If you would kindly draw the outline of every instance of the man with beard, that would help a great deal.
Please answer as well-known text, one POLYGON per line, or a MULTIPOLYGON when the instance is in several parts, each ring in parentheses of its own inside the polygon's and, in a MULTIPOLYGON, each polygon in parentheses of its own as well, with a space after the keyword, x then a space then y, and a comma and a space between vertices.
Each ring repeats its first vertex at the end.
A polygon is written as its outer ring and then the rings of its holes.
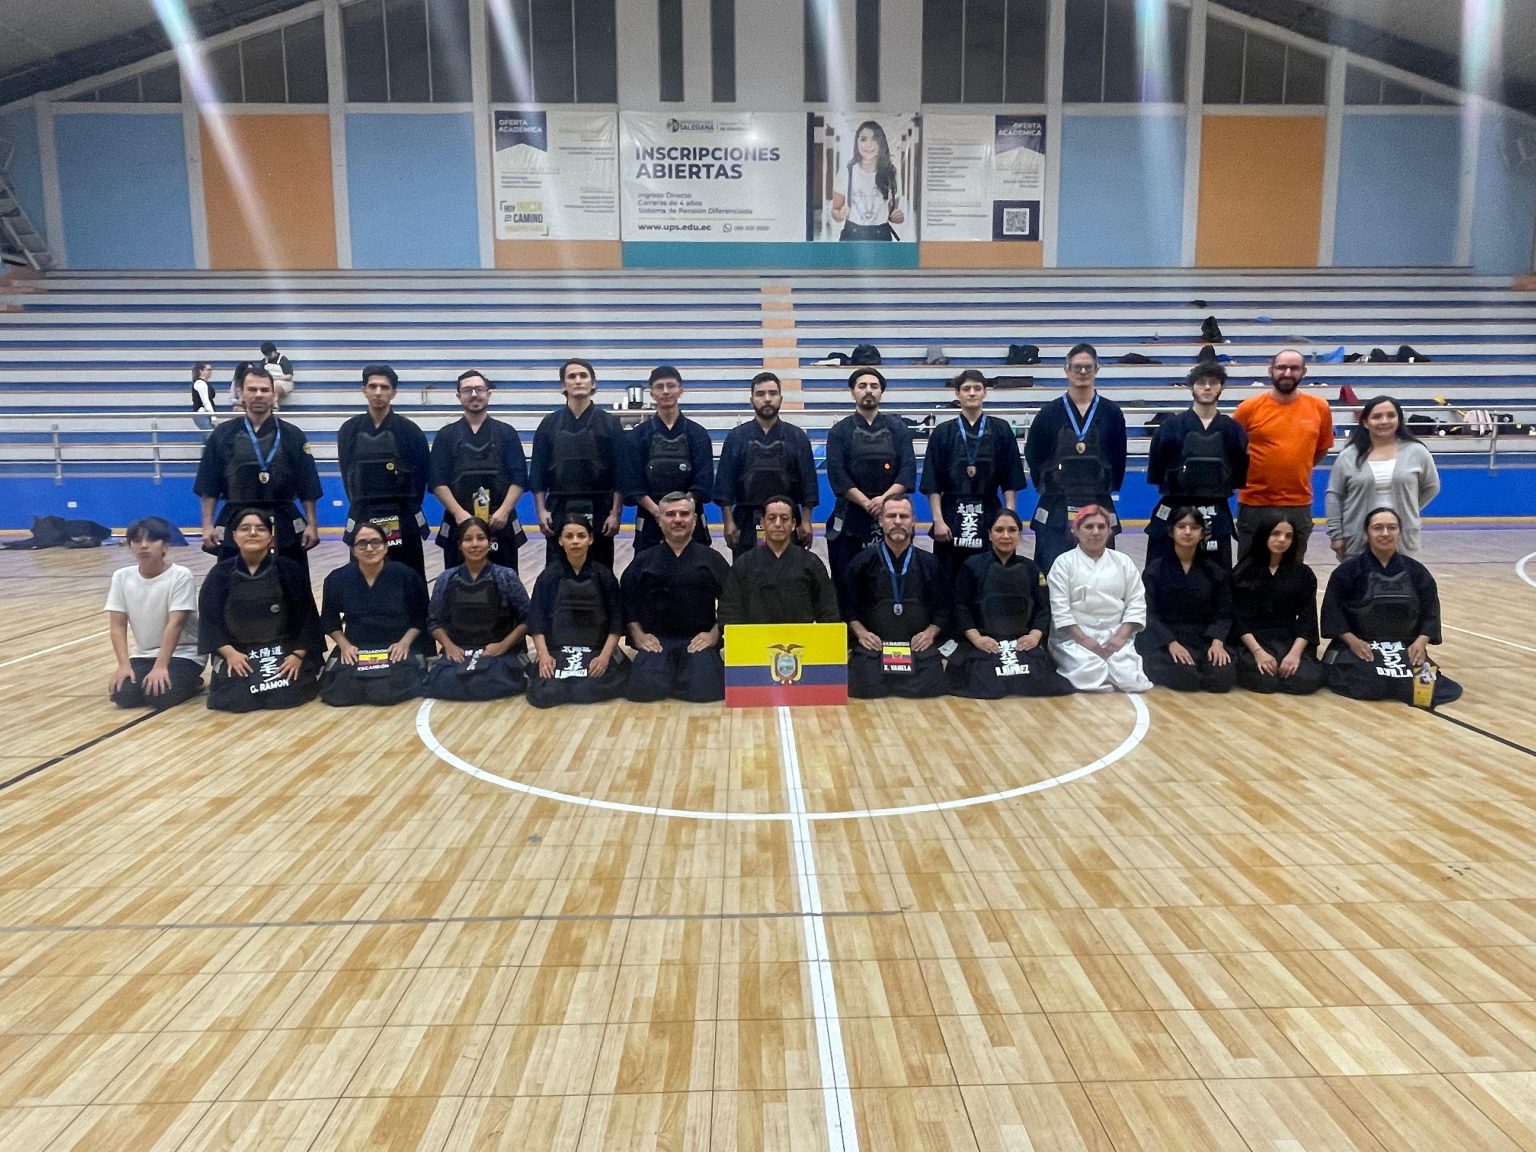
POLYGON ((848 695, 866 698, 892 696, 927 698, 945 694, 943 664, 937 645, 949 624, 951 609, 946 580, 934 555, 913 547, 913 515, 911 498, 904 496, 887 499, 881 514, 882 540, 857 555, 846 574, 845 598, 854 611, 849 623, 854 642, 848 661, 848 695))
POLYGON ((787 495, 798 507, 797 542, 808 547, 813 537, 812 513, 818 501, 819 493, 810 441, 803 429, 778 419, 782 400, 781 382, 775 373, 763 371, 752 378, 751 400, 756 418, 737 426, 727 435, 717 469, 714 498, 723 510, 725 540, 736 557, 751 550, 757 542, 758 523, 765 503, 772 496, 787 495))
POLYGON ((1328 403, 1319 396, 1298 391, 1307 371, 1303 355, 1294 349, 1284 349, 1273 356, 1269 369, 1272 388, 1239 404, 1233 418, 1247 434, 1249 462, 1246 485, 1238 492, 1238 555, 1246 555, 1261 509, 1276 509, 1295 528, 1299 560, 1303 560, 1314 522, 1312 472, 1334 445, 1333 421, 1328 403))
MULTIPOLYGON (((826 463, 829 485, 837 500, 827 532, 829 564, 833 581, 839 588, 850 563, 865 547, 880 537, 879 515, 887 499, 903 496, 916 487, 916 466, 910 430, 898 416, 880 413, 880 404, 887 385, 882 373, 871 367, 859 367, 848 377, 857 412, 835 423, 826 435, 826 463)), ((842 608, 846 616, 850 606, 843 602, 842 608)))
POLYGON ((813 552, 794 543, 795 508, 788 496, 769 497, 761 513, 762 546, 740 555, 733 562, 730 581, 720 602, 719 617, 724 624, 834 623, 843 622, 834 587, 824 564, 813 552))
POLYGON ((431 466, 428 442, 417 424, 392 410, 399 377, 389 364, 372 364, 362 368, 362 388, 369 410, 346 421, 337 432, 338 461, 349 504, 343 539, 350 547, 358 523, 374 523, 384 533, 388 558, 407 564, 426 580, 422 542, 429 533, 421 505, 431 466))
POLYGON ((276 394, 272 379, 261 366, 246 364, 242 380, 243 416, 216 427, 205 444, 193 488, 202 505, 203 550, 227 559, 240 553, 232 533, 232 517, 241 511, 258 510, 274 525, 276 551, 296 564, 307 581, 309 571, 306 553, 320 542, 316 506, 323 492, 312 454, 302 430, 275 415, 276 394), (214 510, 220 499, 224 502, 216 518, 214 510), (295 499, 303 506, 302 517, 295 505, 295 499))
POLYGON ((664 540, 661 545, 638 552, 624 572, 620 587, 629 639, 636 650, 626 693, 630 700, 645 702, 672 698, 701 703, 724 699, 724 666, 720 650, 721 627, 716 608, 731 572, 722 555, 693 539, 696 516, 691 495, 680 491, 664 494, 659 503, 664 540))
POLYGON ((693 540, 707 546, 710 538, 704 519, 704 506, 709 499, 714 477, 714 452, 708 431, 681 413, 679 401, 685 390, 679 371, 670 365, 660 365, 649 373, 649 389, 655 408, 654 414, 628 433, 630 473, 624 497, 636 506, 635 553, 660 544, 663 536, 658 500, 669 492, 682 491, 693 496, 697 515, 693 540))
POLYGON ((472 369, 458 376, 456 393, 464 414, 461 419, 440 429, 433 441, 430 459, 432 491, 445 507, 445 518, 436 538, 443 551, 445 571, 464 562, 457 541, 459 527, 474 517, 486 524, 491 538, 490 562, 516 570, 519 547, 528 539, 516 517, 516 505, 528 482, 527 461, 517 429, 488 415, 488 403, 494 386, 482 372, 472 369))

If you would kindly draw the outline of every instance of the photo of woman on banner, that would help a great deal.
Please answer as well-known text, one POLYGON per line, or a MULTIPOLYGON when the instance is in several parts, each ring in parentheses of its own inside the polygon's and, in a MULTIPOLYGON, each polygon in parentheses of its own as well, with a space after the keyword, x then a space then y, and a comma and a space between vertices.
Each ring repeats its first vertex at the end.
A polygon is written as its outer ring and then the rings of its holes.
POLYGON ((905 115, 855 121, 851 117, 811 115, 812 162, 811 179, 812 239, 847 241, 916 241, 916 227, 910 204, 918 129, 915 116, 905 115))

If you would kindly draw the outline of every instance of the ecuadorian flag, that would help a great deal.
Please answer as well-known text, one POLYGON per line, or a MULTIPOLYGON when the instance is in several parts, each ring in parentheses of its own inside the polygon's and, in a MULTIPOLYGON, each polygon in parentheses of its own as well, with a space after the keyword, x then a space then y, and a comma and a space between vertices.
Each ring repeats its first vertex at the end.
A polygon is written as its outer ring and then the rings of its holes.
POLYGON ((842 624, 744 624, 725 627, 725 654, 726 706, 731 707, 761 707, 785 705, 842 705, 847 703, 847 627, 842 624))

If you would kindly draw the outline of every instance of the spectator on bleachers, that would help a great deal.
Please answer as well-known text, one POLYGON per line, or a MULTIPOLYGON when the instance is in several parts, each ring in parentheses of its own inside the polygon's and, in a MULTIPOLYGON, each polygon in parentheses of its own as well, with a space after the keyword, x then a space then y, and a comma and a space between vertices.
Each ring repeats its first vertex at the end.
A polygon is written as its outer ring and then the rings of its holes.
POLYGON ((708 544, 700 544, 692 537, 696 517, 691 496, 683 492, 666 493, 660 501, 664 544, 637 554, 626 568, 619 583, 630 642, 635 649, 627 690, 629 700, 644 702, 673 698, 702 703, 724 699, 724 665, 720 650, 721 628, 717 608, 731 573, 726 560, 708 544))
POLYGON ((307 552, 320 542, 316 506, 323 493, 311 450, 302 430, 274 413, 275 395, 271 379, 259 365, 247 365, 242 384, 245 413, 218 426, 205 443, 194 486, 202 506, 203 550, 229 560, 240 551, 230 532, 233 513, 253 508, 263 511, 276 526, 277 551, 296 565, 308 581, 307 552), (302 517, 294 501, 302 504, 302 517))
POLYGON ((882 541, 857 554, 845 575, 843 597, 853 610, 849 620, 853 643, 848 660, 848 692, 851 697, 868 698, 884 697, 927 698, 944 695, 947 689, 939 646, 951 620, 951 601, 948 582, 933 554, 915 547, 911 497, 899 495, 886 501, 881 514, 882 541))
POLYGON ((137 563, 114 571, 105 607, 109 615, 111 644, 118 664, 108 686, 112 702, 122 708, 148 707, 158 711, 188 700, 201 690, 205 661, 197 649, 196 594, 193 576, 185 566, 168 562, 171 525, 157 516, 137 520, 127 528, 126 541, 137 563))
POLYGON ((1177 691, 1226 693, 1236 685, 1236 668, 1226 644, 1233 625, 1231 589, 1226 565, 1203 549, 1206 522, 1200 510, 1189 506, 1174 509, 1167 521, 1173 552, 1148 559, 1143 572, 1147 611, 1146 625, 1134 638, 1149 680, 1177 691))
POLYGON ((1024 452, 1031 478, 1039 495, 1032 521, 1035 564, 1049 574, 1056 557, 1073 549, 1073 521, 1080 509, 1092 504, 1100 508, 1111 526, 1105 545, 1112 550, 1120 527, 1112 498, 1124 481, 1127 451, 1126 423, 1119 407, 1094 388, 1100 364, 1095 347, 1081 342, 1069 350, 1065 367, 1069 382, 1067 393, 1042 407, 1029 427, 1024 452))
POLYGON ((444 569, 457 566, 464 560, 456 537, 472 518, 486 523, 490 537, 490 561, 517 571, 519 547, 528 540, 516 515, 516 505, 528 483, 527 461, 520 437, 514 426, 491 417, 487 410, 495 385, 480 371, 472 369, 459 374, 455 391, 464 414, 460 419, 440 429, 433 439, 430 455, 430 481, 433 493, 444 506, 445 516, 436 540, 444 552, 444 569))
POLYGON ((634 549, 636 554, 661 542, 662 537, 657 500, 670 491, 685 491, 693 497, 697 513, 694 540, 706 546, 711 541, 704 514, 714 481, 714 459, 712 443, 707 430, 681 413, 678 403, 685 390, 679 371, 668 364, 655 367, 649 375, 649 389, 655 409, 653 415, 633 428, 628 435, 630 443, 625 457, 629 465, 624 494, 627 501, 636 507, 634 549))
POLYGON ((618 646, 624 630, 621 591, 611 569, 590 559, 594 533, 584 517, 572 516, 561 525, 558 539, 563 555, 543 570, 534 585, 529 627, 536 650, 536 669, 529 682, 528 702, 536 707, 550 707, 566 703, 593 703, 622 697, 627 683, 629 663, 618 646))
MULTIPOLYGON (((239 712, 297 707, 314 697, 323 639, 306 568, 282 554, 273 554, 273 526, 266 508, 239 509, 229 523, 236 553, 216 564, 205 579, 199 600, 199 650, 214 657, 207 706, 213 710, 239 712)), ((249 376, 246 383, 248 397, 255 398, 251 382, 265 377, 249 376)))
POLYGON ((824 563, 814 553, 794 542, 796 506, 787 496, 769 497, 761 515, 762 547, 735 556, 730 578, 718 611, 722 624, 801 623, 839 623, 845 620, 838 607, 836 592, 824 563))
POLYGON ((739 425, 727 435, 716 471, 714 500, 722 508, 725 540, 737 557, 755 547, 763 505, 771 496, 786 495, 797 504, 797 542, 809 548, 813 535, 812 514, 820 496, 810 440, 802 428, 779 419, 783 386, 775 373, 766 370, 752 377, 751 398, 755 418, 739 425))
POLYGON ((229 390, 229 403, 232 414, 244 412, 243 389, 244 378, 251 366, 251 361, 238 361, 233 370, 229 390))
POLYGON ((565 402, 541 420, 533 439, 529 486, 534 496, 538 520, 546 542, 546 564, 555 563, 562 554, 555 527, 571 516, 583 516, 594 532, 590 559, 611 569, 614 559, 614 539, 620 527, 623 501, 621 484, 629 469, 623 466, 622 454, 629 446, 615 417, 592 402, 598 380, 593 366, 587 360, 572 358, 561 365, 560 378, 565 402))
POLYGON ((261 362, 274 382, 278 398, 279 405, 293 393, 295 386, 294 369, 288 358, 280 353, 275 343, 268 341, 260 344, 261 362))
POLYGON ((527 636, 530 619, 529 598, 514 569, 491 561, 492 535, 483 521, 472 517, 462 525, 457 539, 463 562, 441 572, 434 585, 428 611, 428 631, 442 649, 443 658, 432 665, 423 684, 422 695, 438 699, 483 701, 508 697, 523 692, 527 681, 527 636))
POLYGON ((1110 513, 1094 504, 1078 509, 1072 529, 1078 546, 1057 558, 1048 575, 1052 620, 1050 649, 1059 670, 1078 691, 1141 693, 1152 688, 1132 639, 1147 623, 1145 587, 1132 559, 1109 548, 1111 530, 1110 513))
POLYGON ((1230 503, 1234 490, 1245 484, 1248 465, 1247 436, 1234 420, 1216 409, 1227 378, 1226 369, 1218 362, 1201 361, 1186 376, 1193 402, 1190 408, 1160 423, 1148 451, 1147 480, 1162 493, 1150 516, 1147 528, 1147 562, 1172 555, 1174 550, 1169 517, 1175 507, 1193 507, 1206 523, 1201 552, 1229 569, 1233 563, 1232 546, 1235 529, 1230 503))
POLYGON ((1233 633, 1238 639, 1237 685, 1258 693, 1312 694, 1322 685, 1323 669, 1315 654, 1318 643, 1317 582, 1313 571, 1299 560, 1295 529, 1279 510, 1268 510, 1259 517, 1249 549, 1240 558, 1232 576, 1234 624, 1233 633))
MULTIPOLYGON (((887 381, 876 368, 860 367, 849 376, 849 386, 857 411, 834 424, 827 433, 825 458, 829 485, 837 500, 826 532, 829 564, 834 584, 839 587, 850 563, 864 548, 881 537, 879 514, 886 500, 906 495, 917 488, 916 465, 911 432, 901 417, 879 412, 887 381)), ((846 617, 850 605, 841 605, 846 617)))
POLYGON ((320 699, 334 706, 394 704, 418 695, 432 645, 428 636, 428 593, 424 579, 408 565, 387 563, 389 543, 384 528, 366 519, 354 528, 351 543, 352 561, 328 573, 323 586, 321 629, 335 644, 320 675, 320 699))
POLYGON ((209 362, 200 361, 193 365, 191 380, 191 405, 194 425, 204 433, 204 441, 214 428, 216 411, 211 380, 213 365, 209 362))
MULTIPOLYGON (((1442 640, 1441 607, 1435 580, 1422 563, 1399 552, 1400 520, 1394 509, 1383 507, 1371 510, 1364 520, 1368 543, 1366 551, 1346 557, 1329 577, 1321 612, 1321 634, 1332 641, 1324 656, 1330 690, 1360 700, 1413 701, 1415 679, 1425 674, 1430 645, 1438 645, 1442 640)), ((1456 701, 1463 693, 1460 685, 1434 670, 1432 701, 1435 706, 1456 701)))
POLYGON ((1261 509, 1279 508, 1297 531, 1299 558, 1303 561, 1314 524, 1312 472, 1335 444, 1331 413, 1326 400, 1299 390, 1307 371, 1304 357, 1296 349, 1284 349, 1274 356, 1268 369, 1272 387, 1262 394, 1249 397, 1238 406, 1233 417, 1248 435, 1249 464, 1246 485, 1240 490, 1237 516, 1238 553, 1246 553, 1261 509))
POLYGON ((928 497, 935 553, 951 583, 967 561, 987 550, 986 529, 1001 508, 1016 509, 1017 493, 1027 486, 1016 436, 1010 424, 1001 418, 985 415, 983 409, 990 382, 979 370, 964 369, 950 381, 961 413, 956 419, 937 426, 926 444, 920 490, 928 497))
POLYGON ((1432 452, 1408 428, 1398 401, 1383 394, 1368 400, 1360 410, 1359 421, 1333 463, 1325 496, 1327 527, 1333 552, 1341 558, 1362 553, 1368 545, 1364 525, 1365 513, 1373 507, 1391 507, 1398 513, 1401 529, 1398 550, 1404 555, 1417 556, 1421 547, 1422 510, 1435 498, 1441 486, 1432 452))
POLYGON ((349 503, 343 541, 351 545, 358 525, 371 522, 385 533, 389 559, 408 564, 426 581, 422 542, 429 533, 421 506, 430 470, 430 449, 420 427, 391 408, 398 388, 398 376, 389 364, 372 364, 362 368, 362 390, 369 410, 349 419, 337 431, 337 447, 339 467, 349 503))

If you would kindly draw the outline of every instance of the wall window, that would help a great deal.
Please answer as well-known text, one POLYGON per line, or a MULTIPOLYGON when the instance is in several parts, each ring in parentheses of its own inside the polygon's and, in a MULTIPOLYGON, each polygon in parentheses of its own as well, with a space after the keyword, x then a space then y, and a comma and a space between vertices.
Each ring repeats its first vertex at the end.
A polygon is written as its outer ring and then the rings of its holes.
POLYGON ((829 72, 830 65, 828 41, 829 33, 828 23, 836 20, 836 7, 830 0, 804 0, 803 41, 804 56, 803 99, 808 103, 822 104, 829 102, 832 84, 829 72))
POLYGON ((181 99, 179 66, 174 62, 161 68, 124 79, 70 97, 71 102, 158 103, 179 103, 181 99))
POLYGON ((1204 100, 1205 104, 1318 105, 1326 103, 1327 58, 1212 18, 1207 25, 1204 100))
POLYGON ((682 102, 685 98, 685 66, 682 0, 657 0, 657 15, 659 66, 659 99, 664 102, 682 102))
POLYGON ((207 55, 207 68, 218 100, 223 103, 325 104, 328 100, 328 85, 322 16, 277 29, 214 50, 207 55))
POLYGON ((1453 102, 1432 95, 1419 89, 1385 77, 1366 69, 1351 65, 1346 71, 1344 100, 1347 105, 1415 105, 1448 106, 1453 102))
POLYGON ((925 103, 1041 103, 1045 102, 1047 13, 1049 0, 924 0, 922 98, 925 103))
POLYGON ((736 19, 735 0, 711 0, 711 26, 712 102, 729 103, 736 101, 736 19))
POLYGON ((579 103, 616 103, 617 87, 615 0, 487 0, 491 99, 496 102, 579 103))
POLYGON ((1063 95, 1067 103, 1132 103, 1182 102, 1184 98, 1188 28, 1188 11, 1175 5, 1150 4, 1142 0, 1067 0, 1063 95), (1152 25, 1138 27, 1138 8, 1158 17, 1152 25))
POLYGON ((342 8, 347 97, 353 103, 468 103, 471 99, 468 0, 361 0, 342 8))

